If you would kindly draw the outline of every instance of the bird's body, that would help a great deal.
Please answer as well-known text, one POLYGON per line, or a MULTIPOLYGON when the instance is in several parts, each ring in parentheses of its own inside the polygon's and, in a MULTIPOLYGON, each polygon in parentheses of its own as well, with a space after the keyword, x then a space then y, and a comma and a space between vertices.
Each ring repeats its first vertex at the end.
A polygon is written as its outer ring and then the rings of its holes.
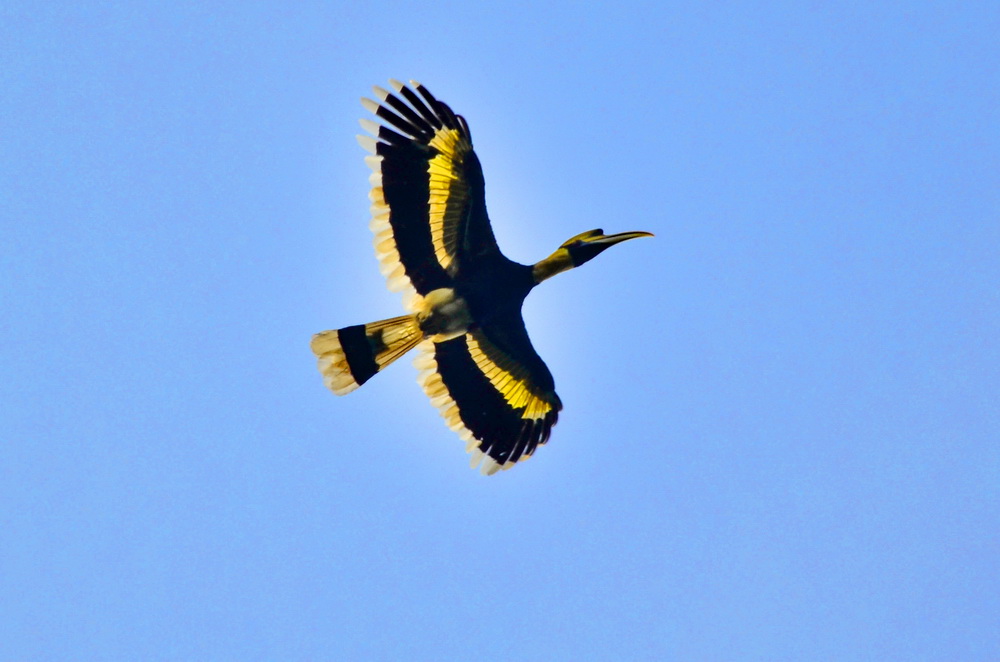
POLYGON ((363 99, 364 106, 383 121, 381 125, 362 119, 362 125, 376 137, 359 136, 359 141, 371 154, 366 160, 371 168, 372 223, 376 252, 390 289, 403 290, 410 315, 319 333, 311 341, 327 386, 337 394, 350 392, 409 350, 419 346, 420 383, 451 428, 466 441, 474 466, 481 463, 483 473, 493 473, 528 457, 547 440, 561 408, 551 373, 532 347, 521 316, 522 303, 532 288, 547 278, 585 262, 615 243, 650 234, 639 231, 606 236, 599 229, 574 236, 547 258, 529 267, 507 259, 497 247, 486 211, 484 176, 465 120, 415 82, 410 88, 391 80, 398 96, 375 87, 379 102, 363 99))

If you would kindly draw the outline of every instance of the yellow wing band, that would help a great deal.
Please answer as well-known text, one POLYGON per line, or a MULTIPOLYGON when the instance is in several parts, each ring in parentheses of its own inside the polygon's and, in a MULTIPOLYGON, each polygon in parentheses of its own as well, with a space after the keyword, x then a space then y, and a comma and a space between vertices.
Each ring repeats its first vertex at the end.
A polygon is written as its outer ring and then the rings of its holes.
POLYGON ((494 388, 501 394, 512 409, 521 411, 521 418, 529 420, 534 419, 541 419, 553 409, 551 404, 532 393, 529 382, 525 376, 515 374, 490 357, 490 353, 496 356, 499 352, 489 342, 478 333, 471 333, 466 335, 467 344, 470 355, 478 368, 490 381, 494 388))
POLYGON ((458 246, 458 230, 462 223, 461 212, 467 208, 468 196, 468 187, 463 177, 464 157, 473 148, 457 129, 442 128, 437 130, 429 145, 438 152, 428 163, 429 185, 429 225, 436 259, 443 268, 451 273, 458 246))

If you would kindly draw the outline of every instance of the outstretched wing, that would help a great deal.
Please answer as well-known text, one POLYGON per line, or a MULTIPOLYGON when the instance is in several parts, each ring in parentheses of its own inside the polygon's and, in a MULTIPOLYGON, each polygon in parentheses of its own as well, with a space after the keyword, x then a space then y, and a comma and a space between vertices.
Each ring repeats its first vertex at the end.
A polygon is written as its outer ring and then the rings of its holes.
POLYGON ((418 380, 450 427, 467 442, 466 450, 472 454, 472 466, 482 463, 481 470, 488 475, 508 468, 532 455, 537 447, 547 441, 562 405, 555 391, 551 374, 532 346, 519 313, 511 313, 490 324, 488 329, 478 328, 454 339, 437 343, 427 340, 417 347, 422 351, 414 363, 421 372, 418 380))
POLYGON ((421 85, 411 80, 412 89, 396 81, 390 81, 396 95, 376 86, 374 91, 379 100, 362 99, 363 106, 379 118, 381 123, 361 119, 362 126, 376 137, 358 136, 359 143, 373 155, 365 159, 372 170, 370 200, 376 252, 390 289, 407 292, 406 304, 413 312, 418 310, 421 297, 438 288, 449 287, 463 260, 498 250, 487 216, 482 168, 473 150, 470 132, 464 119, 434 97, 421 85))

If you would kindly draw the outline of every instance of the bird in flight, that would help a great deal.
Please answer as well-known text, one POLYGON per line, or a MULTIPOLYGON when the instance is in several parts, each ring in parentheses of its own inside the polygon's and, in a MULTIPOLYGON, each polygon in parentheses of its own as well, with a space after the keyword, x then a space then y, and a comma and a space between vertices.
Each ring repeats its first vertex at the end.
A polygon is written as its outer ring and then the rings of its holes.
POLYGON ((371 223, 376 254, 390 290, 403 292, 408 315, 317 333, 310 343, 325 383, 337 396, 349 393, 415 347, 419 382, 450 428, 464 440, 474 467, 489 475, 529 458, 547 439, 562 407, 551 373, 530 342, 521 313, 523 301, 536 284, 586 262, 617 243, 653 234, 637 231, 606 235, 598 228, 567 239, 554 253, 533 265, 523 265, 506 258, 497 246, 487 213, 483 172, 466 121, 414 80, 408 86, 391 79, 395 93, 374 86, 375 100, 364 98, 362 103, 379 121, 361 119, 361 125, 372 136, 357 136, 360 145, 371 154, 365 160, 371 169, 371 223))

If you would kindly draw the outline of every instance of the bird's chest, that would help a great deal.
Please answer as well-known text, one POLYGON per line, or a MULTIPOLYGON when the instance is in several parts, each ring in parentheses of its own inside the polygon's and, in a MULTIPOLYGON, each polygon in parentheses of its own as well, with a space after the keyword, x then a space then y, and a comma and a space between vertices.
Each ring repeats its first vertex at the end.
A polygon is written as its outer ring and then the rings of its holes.
POLYGON ((525 297, 531 288, 530 271, 516 268, 521 265, 495 264, 483 264, 479 269, 461 271, 455 276, 452 287, 437 289, 427 294, 423 300, 422 310, 418 315, 420 326, 425 336, 440 342, 463 334, 472 328, 487 325, 499 316, 519 311, 525 297))
POLYGON ((482 271, 456 284, 456 293, 466 301, 470 315, 476 325, 485 325, 498 315, 519 310, 530 288, 530 284, 524 282, 521 272, 510 272, 503 270, 482 271))

